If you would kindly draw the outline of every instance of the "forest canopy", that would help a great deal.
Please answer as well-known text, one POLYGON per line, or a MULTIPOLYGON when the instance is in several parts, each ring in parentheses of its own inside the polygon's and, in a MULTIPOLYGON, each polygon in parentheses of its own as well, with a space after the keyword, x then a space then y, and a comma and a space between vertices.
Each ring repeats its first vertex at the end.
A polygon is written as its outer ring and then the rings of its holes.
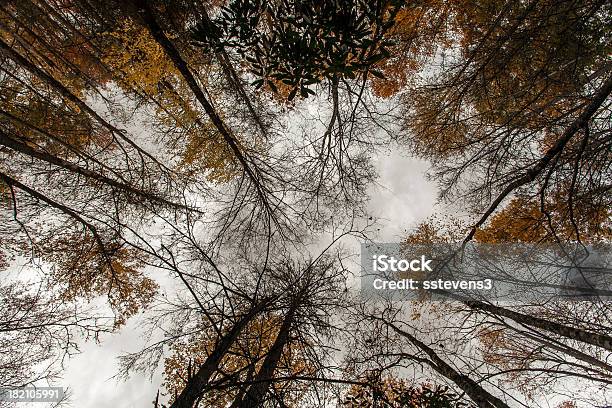
MULTIPOLYGON (((140 324, 147 345, 119 356, 119 378, 159 374, 161 379, 145 402, 156 407, 548 407, 567 408, 612 405, 612 304, 609 296, 582 301, 498 302, 464 299, 371 302, 359 294, 359 243, 378 241, 385 223, 408 224, 412 219, 383 219, 372 213, 371 195, 380 179, 377 165, 392 153, 427 162, 429 179, 439 193, 437 205, 400 238, 402 245, 457 244, 460 253, 468 244, 513 244, 608 248, 612 234, 612 30, 612 3, 598 0, 444 0, 422 1, 378 0, 168 0, 7 0, 0 5, 0 385, 11 388, 68 384, 63 368, 87 341, 102 343, 140 324)), ((407 185, 422 175, 403 167, 400 182, 407 185)))

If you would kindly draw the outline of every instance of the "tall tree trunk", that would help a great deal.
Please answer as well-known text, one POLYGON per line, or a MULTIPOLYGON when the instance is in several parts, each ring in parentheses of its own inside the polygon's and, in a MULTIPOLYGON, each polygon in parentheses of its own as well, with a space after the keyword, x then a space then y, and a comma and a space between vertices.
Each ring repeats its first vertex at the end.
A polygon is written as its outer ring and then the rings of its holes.
POLYGON ((153 156, 144 150, 119 129, 111 124, 103 118, 88 105, 60 82, 52 76, 41 69, 16 51, 0 37, 0 52, 6 55, 16 63, 39 79, 45 82, 61 95, 64 98, 76 104, 81 109, 86 112, 99 123, 109 130, 112 134, 117 136, 135 149, 142 158, 147 157, 161 168, 169 172, 172 172, 166 166, 161 163, 153 156))
POLYGON ((258 407, 262 404, 269 389, 275 372, 285 347, 289 340, 289 334, 294 322, 295 314, 297 307, 297 301, 291 307, 285 316, 274 343, 265 358, 259 370, 247 392, 241 399, 236 399, 230 408, 253 408, 258 407))
POLYGON ((135 195, 150 201, 155 202, 175 208, 188 208, 187 206, 171 202, 157 195, 134 187, 107 177, 103 175, 65 160, 42 150, 34 148, 11 137, 0 130, 0 144, 20 153, 46 162, 68 170, 72 172, 100 182, 112 188, 135 195))
POLYGON ((447 363, 431 348, 411 334, 401 329, 394 324, 386 321, 379 317, 373 317, 377 320, 381 321, 388 326, 392 328, 395 332, 408 339, 414 345, 427 355, 429 359, 427 361, 430 366, 437 372, 452 381, 459 387, 481 408, 509 408, 509 406, 501 400, 491 394, 483 388, 475 381, 469 377, 457 371, 447 363))
MULTIPOLYGON (((582 361, 593 366, 602 368, 612 374, 612 365, 600 360, 577 349, 549 338, 543 338, 542 333, 538 332, 538 335, 524 331, 519 331, 520 335, 524 336, 537 342, 549 348, 573 357, 578 360, 582 361)), ((512 330, 516 330, 517 329, 507 325, 505 326, 512 330)), ((607 374, 601 373, 603 377, 607 374)))
POLYGON ((567 144, 578 131, 586 126, 592 117, 606 100, 612 92, 612 76, 606 80, 606 81, 597 91, 590 102, 581 113, 565 130, 555 143, 535 164, 522 174, 517 174, 516 178, 500 193, 488 208, 476 224, 473 225, 463 242, 464 247, 468 242, 472 240, 478 228, 482 226, 493 213, 505 198, 515 190, 522 186, 533 182, 548 165, 552 162, 554 158, 561 154, 567 144))
POLYGON ((241 332, 247 325, 251 321, 265 308, 267 302, 262 302, 254 308, 237 322, 228 333, 221 338, 212 352, 194 375, 188 380, 187 384, 173 403, 170 408, 193 408, 194 404, 205 389, 208 384, 211 377, 216 371, 222 359, 227 353, 241 332))
POLYGON ((247 160, 230 131, 215 110, 204 94, 190 70, 188 65, 174 45, 168 38, 159 24, 147 0, 135 0, 135 4, 149 32, 155 41, 159 44, 181 74, 192 92, 209 117, 215 127, 219 132, 229 147, 247 175, 255 187, 260 198, 271 213, 271 210, 268 206, 268 202, 259 178, 247 160))
POLYGON ((576 340, 612 351, 612 337, 602 334, 590 332, 580 328, 576 328, 564 325, 563 324, 513 311, 505 308, 478 301, 474 301, 462 300, 463 303, 472 309, 485 311, 498 316, 502 316, 524 325, 541 329, 558 335, 566 338, 576 340))

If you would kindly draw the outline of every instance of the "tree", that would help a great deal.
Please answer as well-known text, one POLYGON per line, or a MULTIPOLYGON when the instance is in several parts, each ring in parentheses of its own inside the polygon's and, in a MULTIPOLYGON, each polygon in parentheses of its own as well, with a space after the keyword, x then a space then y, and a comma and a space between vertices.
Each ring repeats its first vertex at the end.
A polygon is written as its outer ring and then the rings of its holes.
MULTIPOLYGON (((182 392, 175 398, 172 406, 181 407, 193 406, 194 402, 225 403, 218 397, 230 398, 231 406, 260 406, 273 403, 277 400, 288 406, 299 404, 303 395, 313 382, 326 382, 325 377, 318 377, 326 371, 326 353, 324 348, 320 349, 321 336, 328 337, 336 330, 329 318, 329 308, 342 304, 338 297, 343 271, 328 255, 323 254, 318 258, 303 264, 282 260, 269 266, 263 271, 259 271, 270 280, 266 286, 274 282, 267 290, 273 290, 266 299, 276 299, 265 306, 279 311, 272 314, 266 313, 256 317, 254 313, 248 314, 213 343, 213 347, 204 345, 203 355, 199 367, 189 368, 193 373, 182 380, 187 382, 182 392), (213 359, 216 361, 206 377, 200 375, 213 359), (327 305, 328 309, 321 309, 321 304, 327 305), (244 320, 249 315, 251 320, 244 320)), ((173 358, 168 362, 175 370, 178 361, 173 358)), ((198 350, 203 343, 195 342, 190 345, 198 350)), ((185 360, 178 366, 184 368, 185 360)), ((169 380, 171 384, 175 384, 174 380, 169 380)))
MULTIPOLYGON (((159 44, 151 37, 146 28, 127 18, 114 30, 105 34, 102 40, 103 52, 102 60, 114 74, 113 79, 128 92, 135 91, 155 104, 158 124, 167 139, 168 147, 178 150, 180 156, 179 168, 184 171, 192 172, 206 172, 210 180, 222 182, 227 181, 236 176, 236 170, 231 152, 209 122, 203 121, 197 109, 191 101, 190 91, 180 74, 159 44)), ((216 69, 205 61, 198 61, 198 69, 216 69)))
POLYGON ((479 242, 499 243, 504 242, 556 242, 556 238, 566 241, 577 240, 586 243, 608 242, 610 238, 609 210, 595 202, 581 202, 580 206, 569 205, 562 193, 553 195, 545 204, 545 211, 541 211, 541 203, 536 199, 525 197, 515 197, 504 207, 492 216, 489 222, 475 233, 475 240, 479 242))
POLYGON ((439 50, 439 47, 451 47, 453 35, 452 18, 456 6, 454 2, 446 1, 425 2, 417 1, 406 1, 395 15, 393 24, 388 31, 386 36, 390 44, 389 48, 389 56, 377 62, 375 66, 384 75, 380 77, 371 77, 371 83, 372 90, 378 97, 389 98, 411 88, 419 73, 439 50))
MULTIPOLYGON (((244 382, 252 381, 254 373, 267 353, 269 353, 274 339, 274 332, 279 330, 281 322, 280 317, 272 314, 265 316, 261 315, 249 322, 234 342, 217 369, 219 373, 214 376, 220 379, 209 379, 213 383, 223 381, 223 376, 241 377, 240 372, 246 372, 244 382)), ((172 345, 173 354, 164 361, 166 378, 165 387, 168 393, 178 395, 183 389, 187 381, 194 375, 193 371, 195 367, 200 367, 210 354, 215 346, 212 333, 203 332, 197 334, 183 342, 172 345)), ((278 376, 282 378, 300 374, 308 375, 308 363, 299 347, 289 344, 281 357, 278 376)), ((230 388, 218 389, 213 386, 208 392, 203 394, 198 400, 198 405, 226 407, 237 395, 238 391, 230 388)), ((279 382, 272 385, 276 394, 281 393, 285 384, 279 382)), ((287 404, 292 405, 288 397, 283 399, 287 404)), ((293 399, 299 402, 299 393, 293 399)), ((175 399, 171 398, 170 403, 175 399)))
MULTIPOLYGON (((494 368, 493 372, 488 370, 484 378, 502 377, 509 388, 515 388, 529 399, 556 384, 562 378, 573 377, 588 384, 605 383, 611 369, 604 356, 609 352, 609 338, 602 329, 601 313, 606 314, 610 304, 604 300, 593 300, 589 302, 568 302, 553 298, 534 303, 518 301, 506 304, 489 299, 473 299, 447 293, 443 293, 449 300, 458 302, 458 306, 453 302, 444 308, 456 316, 465 313, 464 317, 446 327, 456 324, 458 330, 478 331, 483 361, 477 360, 473 364, 484 364, 494 368)), ((428 222, 420 225, 405 241, 407 245, 444 243, 451 244, 457 242, 457 237, 465 236, 466 227, 452 220, 445 224, 428 222)), ((500 225, 496 215, 491 222, 494 227, 476 233, 476 238, 485 237, 484 245, 488 245, 491 236, 500 239, 491 242, 506 244, 521 242, 521 238, 528 236, 521 228, 525 224, 504 222, 500 225), (508 226, 518 228, 506 230, 508 226)), ((533 233, 524 241, 537 244, 542 240, 533 233)), ((486 265, 478 265, 479 273, 487 274, 486 265)), ((520 211, 514 209, 513 216, 521 215, 520 211)), ((550 246, 550 241, 543 240, 545 244, 550 246)))
POLYGON ((257 87, 268 86, 275 92, 279 91, 277 84, 287 84, 291 89, 287 97, 291 101, 299 91, 302 98, 315 93, 309 87, 325 79, 335 82, 341 77, 354 78, 367 73, 372 68, 371 74, 381 76, 372 66, 377 62, 390 55, 384 46, 390 45, 383 38, 393 24, 395 16, 400 6, 400 2, 386 1, 371 2, 359 1, 346 1, 331 3, 287 2, 273 3, 242 1, 232 1, 222 9, 217 20, 203 19, 194 30, 194 39, 205 48, 213 50, 220 47, 235 50, 249 66, 249 71, 258 78, 252 83, 257 87))
POLYGON ((151 338, 145 347, 122 357, 122 375, 151 370, 165 362, 165 386, 171 407, 216 406, 463 406, 504 407, 531 403, 536 392, 567 384, 610 386, 609 302, 503 304, 451 296, 448 303, 368 303, 350 293, 351 277, 342 243, 349 236, 370 240, 366 189, 377 176, 370 157, 397 140, 431 162, 445 199, 458 199, 476 220, 472 223, 422 224, 405 244, 466 243, 599 244, 609 241, 609 178, 610 43, 606 24, 612 10, 605 1, 348 1, 172 1, 29 0, 6 2, 0 9, 0 269, 25 259, 39 281, 29 287, 25 273, 0 287, 0 306, 8 317, 0 322, 0 373, 3 385, 26 385, 46 375, 52 381, 63 358, 74 352, 77 339, 115 331, 140 311, 151 338), (104 299, 108 317, 84 306, 104 299), (172 295, 158 285, 166 276, 178 285, 172 295), (315 246, 330 237, 329 247, 316 251, 315 246), (40 361, 49 364, 38 374, 33 368, 40 361))
POLYGON ((436 176, 441 183, 445 197, 462 196, 474 205, 474 210, 483 214, 470 236, 515 192, 539 200, 542 213, 555 213, 561 218, 552 222, 551 228, 575 223, 573 214, 581 204, 607 207, 605 153, 609 129, 604 118, 609 107, 610 80, 606 73, 605 55, 611 44, 600 35, 608 9, 604 2, 533 2, 522 4, 504 2, 467 8, 463 3, 451 15, 459 35, 458 52, 445 61, 438 73, 423 83, 415 85, 406 97, 406 124, 414 151, 436 162, 436 176), (563 204, 567 209, 554 208, 554 203, 563 204))
POLYGON ((0 287, 0 303, 3 313, 0 322, 0 386, 5 387, 20 387, 35 384, 41 380, 51 382, 62 374, 58 366, 68 357, 78 352, 78 339, 83 336, 97 342, 100 335, 111 332, 116 328, 113 316, 86 309, 49 291, 49 281, 44 278, 40 279, 36 277, 27 285, 21 282, 5 282, 0 287))
POLYGON ((456 401, 457 396, 448 390, 448 388, 440 386, 432 386, 426 383, 418 386, 409 386, 406 381, 392 377, 388 377, 377 381, 368 381, 366 386, 355 385, 351 387, 344 399, 343 406, 348 407, 362 407, 366 406, 392 408, 390 407, 424 408, 464 407, 468 405, 456 401))
MULTIPOLYGON (((477 218, 470 228, 455 230, 464 244, 473 239, 481 242, 580 243, 606 242, 608 234, 606 182, 607 171, 604 149, 609 131, 603 119, 609 109, 610 80, 604 55, 611 44, 600 36, 604 16, 610 13, 607 6, 598 2, 530 2, 519 5, 507 1, 475 7, 460 7, 451 17, 459 34, 458 52, 444 59, 438 73, 412 88, 405 97, 412 146, 416 152, 433 160, 436 176, 443 186, 443 197, 468 199, 477 218)), ((521 377, 548 383, 567 375, 602 381, 608 369, 595 349, 575 342, 580 335, 569 331, 579 326, 586 344, 590 342, 586 337, 599 332, 599 309, 606 310, 606 302, 571 307, 552 302, 524 310, 481 302, 464 302, 471 310, 502 322, 499 331, 494 323, 485 332, 499 340, 488 348, 489 363, 504 364, 509 378, 521 377), (572 362, 560 361, 559 354, 566 354, 572 362), (536 313, 546 316, 542 321, 534 317, 536 313)), ((419 229, 420 239, 435 240, 436 227, 419 229)))
MULTIPOLYGON (((70 14, 78 11, 77 3, 63 9, 46 2, 11 2, 1 9, 0 44, 3 59, 0 77, 0 180, 3 203, 0 227, 3 232, 3 248, 13 257, 21 255, 30 260, 30 267, 39 271, 49 298, 18 292, 20 297, 31 299, 17 304, 25 309, 29 303, 36 319, 40 319, 40 326, 13 322, 3 344, 9 356, 13 353, 11 342, 23 338, 39 343, 47 354, 31 349, 31 355, 13 354, 26 368, 43 361, 59 363, 64 356, 75 352, 75 333, 88 334, 116 330, 130 317, 150 304, 158 285, 141 270, 150 260, 127 243, 126 231, 130 225, 138 225, 158 211, 190 211, 191 207, 182 203, 182 187, 170 170, 125 132, 92 107, 92 93, 108 103, 100 88, 111 79, 94 42, 81 43, 85 37, 95 37, 96 26, 88 26, 89 18, 73 19, 70 14), (111 310, 108 317, 98 318, 82 305, 101 296, 106 297, 111 310)), ((57 366, 43 367, 50 373, 56 372, 57 366)))

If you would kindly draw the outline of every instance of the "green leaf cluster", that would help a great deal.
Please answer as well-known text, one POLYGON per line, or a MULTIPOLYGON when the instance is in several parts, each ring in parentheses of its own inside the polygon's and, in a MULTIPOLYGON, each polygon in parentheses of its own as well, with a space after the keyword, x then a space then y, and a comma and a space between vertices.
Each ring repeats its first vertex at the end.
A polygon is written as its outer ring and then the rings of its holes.
POLYGON ((303 98, 315 93, 310 87, 327 79, 338 78, 354 78, 368 71, 381 78, 382 72, 369 69, 375 64, 391 55, 387 49, 391 44, 385 37, 385 33, 392 27, 395 15, 401 6, 399 1, 342 0, 331 2, 323 2, 311 0, 286 0, 278 2, 268 2, 261 0, 234 0, 224 7, 214 20, 205 19, 197 24, 192 33, 197 45, 216 52, 222 48, 234 50, 242 59, 250 73, 256 77, 252 84, 257 88, 267 85, 276 93, 278 84, 283 84, 291 89, 287 99, 292 99, 299 93, 303 98))

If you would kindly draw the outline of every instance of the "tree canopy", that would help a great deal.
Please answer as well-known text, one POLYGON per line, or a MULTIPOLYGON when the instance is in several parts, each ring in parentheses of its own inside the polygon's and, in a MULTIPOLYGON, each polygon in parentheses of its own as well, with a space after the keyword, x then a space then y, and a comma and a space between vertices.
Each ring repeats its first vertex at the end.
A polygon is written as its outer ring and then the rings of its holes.
MULTIPOLYGON (((612 68, 611 3, 600 0, 437 0, 433 1, 367 0, 210 0, 8 0, 0 8, 0 387, 61 384, 64 364, 87 341, 101 342, 124 329, 129 321, 141 323, 146 346, 121 355, 119 377, 162 373, 158 394, 149 396, 155 407, 477 407, 494 408, 540 406, 567 408, 612 404, 612 344, 610 296, 587 301, 498 302, 461 298, 373 302, 359 294, 360 265, 354 245, 376 241, 384 221, 373 217, 370 199, 378 178, 377 167, 392 151, 427 161, 430 181, 439 189, 438 206, 401 239, 402 245, 453 244, 462 251, 469 245, 527 244, 561 251, 567 246, 608 248, 611 236, 612 68)), ((400 171, 403 184, 421 175, 400 171)))

